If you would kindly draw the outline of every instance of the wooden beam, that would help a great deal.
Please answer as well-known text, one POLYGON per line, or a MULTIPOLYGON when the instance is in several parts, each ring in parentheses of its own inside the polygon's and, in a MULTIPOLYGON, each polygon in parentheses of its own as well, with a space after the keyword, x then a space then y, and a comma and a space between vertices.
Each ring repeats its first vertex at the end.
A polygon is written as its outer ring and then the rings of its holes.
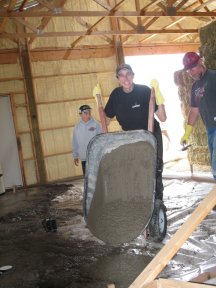
POLYGON ((151 45, 131 47, 124 47, 124 52, 125 56, 151 55, 158 54, 170 54, 185 53, 189 51, 198 51, 200 45, 199 43, 195 44, 177 43, 176 44, 162 45, 164 44, 155 45, 151 45))
MULTIPOLYGON (((0 10, 0 17, 20 18, 31 17, 79 17, 133 17, 138 17, 138 16, 142 17, 146 16, 147 17, 153 17, 151 16, 158 17, 156 16, 164 17, 169 16, 163 11, 143 11, 142 9, 139 11, 115 11, 111 10, 111 12, 103 11, 66 11, 60 10, 61 8, 60 7, 58 12, 54 11, 42 11, 44 10, 39 11, 35 10, 29 11, 29 10, 18 12, 9 12, 4 10, 0 10)), ((215 11, 211 11, 207 12, 207 11, 202 12, 184 11, 178 11, 175 16, 191 16, 198 17, 203 16, 207 17, 212 16, 216 16, 216 12, 215 11)))
MULTIPOLYGON (((0 32, 1 34, 4 30, 4 28, 5 28, 8 21, 8 17, 4 17, 6 18, 3 18, 0 24, 0 32)), ((16 0, 10 0, 9 4, 7 8, 8 13, 9 12, 12 11, 16 4, 16 0)), ((4 11, 6 11, 5 8, 4 11)))
MULTIPOLYGON (((127 46, 123 47, 125 57, 126 56, 150 55, 157 54, 168 54, 185 53, 189 51, 198 51, 200 43, 174 43, 169 45, 165 44, 157 44, 145 45, 127 46)), ((90 48, 76 49, 72 49, 68 60, 76 59, 80 58, 84 59, 91 58, 99 58, 110 57, 114 55, 115 51, 114 47, 96 47, 98 48, 88 47, 90 48)), ((64 56, 67 50, 68 49, 60 49, 56 50, 48 49, 44 49, 42 50, 31 50, 30 54, 32 62, 43 61, 56 61, 64 59, 64 56)), ((0 64, 12 64, 17 63, 18 54, 19 55, 17 50, 5 50, 0 52, 0 64)))
POLYGON ((207 7, 207 5, 213 2, 215 2, 215 0, 208 0, 207 2, 203 3, 199 6, 194 9, 195 12, 198 11, 204 7, 207 7))
MULTIPOLYGON (((115 52, 113 47, 104 48, 102 47, 97 47, 99 48, 94 48, 84 49, 86 48, 80 49, 70 49, 70 53, 68 53, 68 55, 67 59, 69 60, 83 58, 87 59, 88 58, 100 58, 109 57, 113 56, 115 52)), ((31 60, 35 62, 40 61, 54 61, 64 59, 65 55, 68 51, 68 49, 62 49, 60 50, 47 50, 31 51, 31 60)))
MULTIPOLYGON (((113 35, 113 40, 115 52, 116 60, 117 65, 119 65, 125 62, 123 46, 122 39, 122 37, 118 35, 118 36, 113 35)), ((110 22, 111 28, 112 30, 119 29, 120 29, 120 26, 119 19, 115 18, 110 18, 110 22)), ((115 7, 115 0, 109 0, 109 4, 110 3, 112 7, 115 7)))
POLYGON ((23 10, 25 6, 28 1, 29 0, 23 0, 23 1, 19 9, 19 11, 23 11, 23 10))
POLYGON ((105 1, 97 0, 92 0, 95 2, 105 9, 109 11, 113 8, 109 5, 106 5, 108 4, 103 2, 105 1))
POLYGON ((23 25, 23 26, 28 28, 37 34, 40 32, 35 26, 28 22, 22 19, 18 18, 14 18, 13 21, 17 22, 23 25))
POLYGON ((145 29, 142 31, 128 30, 98 31, 92 31, 91 34, 86 34, 86 33, 82 31, 66 32, 44 32, 42 31, 37 34, 33 33, 4 33, 0 34, 0 38, 5 39, 16 39, 33 37, 37 36, 38 37, 72 37, 77 36, 82 37, 86 36, 87 37, 94 36, 115 35, 139 35, 160 34, 179 34, 188 33, 192 34, 197 33, 200 31, 197 29, 163 29, 145 30, 145 29))
POLYGON ((26 87, 29 106, 29 110, 31 119, 32 133, 34 145, 35 157, 36 155, 37 170, 39 177, 39 183, 44 185, 47 181, 46 171, 44 158, 43 153, 42 145, 40 137, 39 126, 37 114, 37 110, 35 100, 34 91, 34 87, 32 77, 31 64, 28 49, 23 48, 21 51, 21 61, 24 75, 25 79, 25 85, 26 87))
POLYGON ((188 2, 188 0, 184 0, 182 1, 176 6, 176 10, 177 10, 181 9, 184 5, 184 4, 188 2))
POLYGON ((17 59, 19 55, 18 51, 16 50, 11 50, 13 51, 7 50, 5 50, 0 52, 0 64, 12 64, 17 63, 17 59))
MULTIPOLYGON (((144 285, 150 282, 155 279, 181 247, 184 243, 190 236, 197 227, 202 221, 206 217, 216 204, 216 184, 213 188, 209 193, 200 203, 198 206, 184 223, 177 231, 167 243, 146 267, 143 271, 135 280, 128 288, 144 288, 144 285)), ((169 287, 168 285, 163 287, 169 287)), ((181 287, 180 285, 176 287, 181 287)))

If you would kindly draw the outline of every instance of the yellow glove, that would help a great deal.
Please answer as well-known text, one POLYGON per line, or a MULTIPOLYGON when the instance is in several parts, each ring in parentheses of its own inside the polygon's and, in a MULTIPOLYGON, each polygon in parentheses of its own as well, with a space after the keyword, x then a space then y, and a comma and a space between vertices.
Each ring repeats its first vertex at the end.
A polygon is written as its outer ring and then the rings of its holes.
POLYGON ((101 89, 99 84, 98 84, 94 87, 93 92, 94 99, 95 97, 97 100, 97 95, 101 95, 101 89))
POLYGON ((182 136, 181 141, 180 140, 181 145, 187 144, 191 133, 192 132, 193 126, 189 125, 187 125, 185 131, 184 135, 182 136))
POLYGON ((165 101, 165 100, 159 88, 159 84, 157 80, 156 79, 152 79, 150 84, 153 89, 154 87, 155 94, 156 104, 158 105, 162 105, 165 101))

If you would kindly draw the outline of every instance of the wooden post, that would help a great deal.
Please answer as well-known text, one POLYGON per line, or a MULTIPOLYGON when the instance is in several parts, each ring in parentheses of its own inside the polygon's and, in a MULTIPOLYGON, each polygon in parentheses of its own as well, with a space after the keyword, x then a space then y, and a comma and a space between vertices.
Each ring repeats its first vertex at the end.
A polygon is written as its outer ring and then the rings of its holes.
MULTIPOLYGON (((144 285, 155 279, 158 275, 177 252, 192 233, 195 229, 201 222, 209 213, 216 204, 216 186, 214 186, 207 196, 201 202, 198 206, 193 212, 187 220, 172 237, 168 242, 153 259, 129 287, 130 288, 141 288, 148 287, 144 285)), ((181 287, 180 285, 176 287, 181 287)))
POLYGON ((43 184, 47 182, 45 163, 43 153, 42 145, 40 136, 38 119, 37 110, 34 92, 34 88, 31 67, 31 61, 27 45, 26 47, 23 47, 21 51, 21 55, 20 59, 22 64, 25 82, 26 89, 27 93, 29 109, 30 113, 31 120, 32 132, 34 143, 34 147, 38 172, 40 185, 41 184, 43 184))
POLYGON ((155 95, 154 88, 151 88, 151 92, 149 104, 149 108, 148 121, 148 131, 149 131, 153 133, 154 129, 154 117, 155 101, 155 95))

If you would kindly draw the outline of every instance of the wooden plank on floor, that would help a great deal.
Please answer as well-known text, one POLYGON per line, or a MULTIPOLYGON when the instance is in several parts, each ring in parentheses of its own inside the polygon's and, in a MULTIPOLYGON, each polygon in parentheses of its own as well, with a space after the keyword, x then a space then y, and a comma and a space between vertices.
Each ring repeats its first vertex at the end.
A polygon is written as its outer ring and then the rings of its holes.
MULTIPOLYGON (((157 286, 154 287, 167 288, 208 288, 212 287, 211 285, 203 284, 194 283, 190 282, 180 281, 169 279, 159 279, 154 281, 152 281, 157 283, 157 286)), ((151 288, 154 286, 148 286, 148 283, 147 286, 143 286, 146 288, 151 288)))
POLYGON ((189 238, 192 233, 201 222, 209 213, 216 204, 216 186, 214 186, 207 196, 203 199, 187 220, 172 237, 167 243, 159 252, 129 287, 130 288, 143 288, 147 286, 143 286, 153 280, 154 280, 172 258, 182 246, 187 239, 189 238))

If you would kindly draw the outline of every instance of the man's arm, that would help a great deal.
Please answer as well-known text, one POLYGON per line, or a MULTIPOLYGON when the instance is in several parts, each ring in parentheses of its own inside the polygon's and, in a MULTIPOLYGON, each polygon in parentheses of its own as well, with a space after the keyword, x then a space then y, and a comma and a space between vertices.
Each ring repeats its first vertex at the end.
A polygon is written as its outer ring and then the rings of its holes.
POLYGON ((72 146, 73 152, 74 164, 77 166, 79 163, 79 157, 78 152, 79 146, 78 141, 76 135, 76 131, 74 127, 74 129, 72 139, 72 146))
POLYGON ((194 126, 194 125, 196 122, 198 118, 199 114, 199 108, 197 107, 191 107, 191 108, 188 115, 188 120, 187 124, 193 126, 194 126))
POLYGON ((155 98, 156 102, 157 106, 158 104, 158 109, 155 113, 160 121, 163 122, 165 122, 167 118, 164 103, 165 101, 163 96, 161 92, 159 87, 159 83, 156 79, 152 79, 151 82, 151 89, 153 90, 152 93, 154 93, 155 98))
POLYGON ((155 113, 160 121, 163 122, 165 122, 167 118, 164 104, 162 104, 158 106, 158 109, 155 113))

